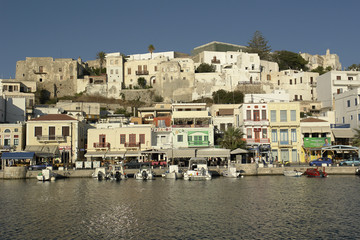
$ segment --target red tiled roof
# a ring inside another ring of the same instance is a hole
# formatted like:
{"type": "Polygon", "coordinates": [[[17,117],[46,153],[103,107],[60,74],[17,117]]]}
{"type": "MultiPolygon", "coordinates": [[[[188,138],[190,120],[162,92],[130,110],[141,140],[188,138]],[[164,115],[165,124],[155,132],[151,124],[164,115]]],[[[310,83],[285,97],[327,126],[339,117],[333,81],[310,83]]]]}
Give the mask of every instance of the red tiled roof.
{"type": "Polygon", "coordinates": [[[73,120],[77,120],[65,114],[46,114],[48,115],[43,115],[37,118],[29,120],[30,121],[56,121],[73,120]]]}
{"type": "Polygon", "coordinates": [[[304,119],[303,119],[299,122],[328,122],[326,121],[321,119],[315,118],[306,118],[304,119]]]}

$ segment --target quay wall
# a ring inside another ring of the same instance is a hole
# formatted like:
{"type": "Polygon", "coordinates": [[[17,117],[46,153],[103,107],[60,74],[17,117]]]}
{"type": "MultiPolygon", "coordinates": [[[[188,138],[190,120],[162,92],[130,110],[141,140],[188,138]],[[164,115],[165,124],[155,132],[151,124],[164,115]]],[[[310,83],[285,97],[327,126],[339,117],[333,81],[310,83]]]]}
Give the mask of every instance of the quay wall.
{"type": "MultiPolygon", "coordinates": [[[[283,171],[295,170],[305,172],[307,168],[312,168],[308,166],[275,166],[265,167],[259,166],[255,164],[237,164],[236,166],[239,171],[245,176],[255,176],[278,175],[283,175],[283,171]]],[[[0,172],[0,179],[34,179],[42,170],[34,171],[27,171],[25,167],[8,167],[1,171],[0,172]]],[[[91,178],[94,171],[94,169],[82,169],[80,170],[70,169],[68,170],[54,170],[53,172],[57,174],[61,177],[68,178],[91,178]]],[[[343,167],[333,166],[328,167],[320,167],[325,169],[325,171],[330,175],[354,175],[356,171],[357,167],[349,166],[343,167]]],[[[224,167],[209,167],[209,170],[213,173],[213,177],[222,175],[222,172],[227,169],[224,167]]],[[[159,177],[167,170],[163,168],[155,168],[153,170],[156,176],[159,177]]],[[[131,176],[139,170],[137,169],[124,169],[125,173],[131,176]]],[[[186,172],[187,168],[181,168],[186,172]]]]}

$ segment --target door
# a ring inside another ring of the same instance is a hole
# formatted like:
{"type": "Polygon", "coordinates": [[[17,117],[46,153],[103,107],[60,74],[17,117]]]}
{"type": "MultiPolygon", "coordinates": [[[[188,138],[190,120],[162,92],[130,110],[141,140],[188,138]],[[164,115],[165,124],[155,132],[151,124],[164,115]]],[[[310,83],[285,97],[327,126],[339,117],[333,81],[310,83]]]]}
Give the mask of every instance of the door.
{"type": "Polygon", "coordinates": [[[100,147],[105,147],[106,141],[106,135],[99,135],[99,143],[100,147]]]}
{"type": "Polygon", "coordinates": [[[49,127],[49,140],[55,140],[55,127],[49,127]]]}

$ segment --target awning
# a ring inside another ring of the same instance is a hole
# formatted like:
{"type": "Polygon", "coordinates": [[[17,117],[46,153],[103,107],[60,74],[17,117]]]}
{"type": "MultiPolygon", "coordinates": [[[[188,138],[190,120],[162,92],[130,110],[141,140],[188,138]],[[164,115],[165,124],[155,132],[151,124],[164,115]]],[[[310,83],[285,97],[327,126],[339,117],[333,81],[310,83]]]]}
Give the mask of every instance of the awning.
{"type": "Polygon", "coordinates": [[[195,149],[167,149],[166,152],[167,157],[172,158],[170,157],[179,158],[188,158],[195,157],[195,149]]]}
{"type": "Polygon", "coordinates": [[[196,157],[230,157],[230,149],[212,148],[207,148],[205,149],[198,149],[196,155],[196,157]]]}
{"type": "Polygon", "coordinates": [[[34,154],[36,154],[33,152],[6,152],[2,153],[1,159],[32,159],[34,158],[34,154]]]}
{"type": "Polygon", "coordinates": [[[139,151],[109,151],[107,152],[87,152],[84,156],[88,158],[89,157],[99,157],[103,158],[110,157],[118,157],[122,158],[125,157],[137,157],[141,155],[141,152],[139,151]]]}
{"type": "Polygon", "coordinates": [[[60,156],[60,154],[59,149],[57,145],[42,145],[38,146],[32,145],[27,145],[24,151],[35,152],[35,155],[39,157],[55,157],[60,156]]]}
{"type": "Polygon", "coordinates": [[[335,138],[353,138],[355,134],[354,133],[352,129],[348,128],[344,128],[340,129],[341,128],[337,129],[332,129],[332,133],[334,134],[335,138]]]}
{"type": "Polygon", "coordinates": [[[104,152],[88,152],[83,156],[88,157],[104,157],[104,152]]]}
{"type": "Polygon", "coordinates": [[[230,152],[232,154],[244,154],[250,152],[244,149],[242,149],[238,148],[230,152]]]}

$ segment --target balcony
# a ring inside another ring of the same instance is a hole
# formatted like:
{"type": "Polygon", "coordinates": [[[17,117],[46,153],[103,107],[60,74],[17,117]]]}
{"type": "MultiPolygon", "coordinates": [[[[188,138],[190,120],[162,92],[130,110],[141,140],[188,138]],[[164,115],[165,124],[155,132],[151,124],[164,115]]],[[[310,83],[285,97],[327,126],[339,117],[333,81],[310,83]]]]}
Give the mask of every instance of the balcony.
{"type": "Polygon", "coordinates": [[[173,128],[208,128],[209,126],[209,124],[193,124],[189,125],[185,124],[178,124],[176,125],[172,125],[173,128]]]}
{"type": "Polygon", "coordinates": [[[101,142],[97,143],[94,143],[93,146],[94,148],[99,149],[110,149],[110,143],[106,142],[101,142]]]}
{"type": "Polygon", "coordinates": [[[212,61],[211,59],[211,63],[214,64],[220,64],[220,60],[213,59],[212,61]]]}
{"type": "Polygon", "coordinates": [[[37,141],[42,142],[66,142],[66,136],[48,135],[44,135],[40,136],[35,136],[37,137],[37,141]]]}
{"type": "Polygon", "coordinates": [[[33,70],[33,73],[36,74],[48,74],[46,72],[33,70]]]}
{"type": "Polygon", "coordinates": [[[124,144],[125,148],[140,148],[141,144],[140,142],[125,142],[124,144]]]}
{"type": "Polygon", "coordinates": [[[246,141],[248,144],[252,144],[257,143],[266,144],[270,143],[270,139],[268,138],[261,138],[257,139],[253,138],[247,138],[246,141]]]}
{"type": "Polygon", "coordinates": [[[149,71],[145,70],[141,70],[143,71],[136,71],[136,75],[149,75],[149,71]]]}
{"type": "Polygon", "coordinates": [[[189,148],[190,147],[205,146],[209,146],[209,141],[188,141],[189,148]]]}

